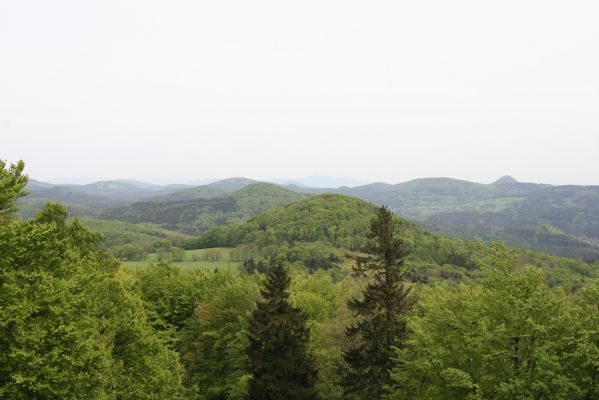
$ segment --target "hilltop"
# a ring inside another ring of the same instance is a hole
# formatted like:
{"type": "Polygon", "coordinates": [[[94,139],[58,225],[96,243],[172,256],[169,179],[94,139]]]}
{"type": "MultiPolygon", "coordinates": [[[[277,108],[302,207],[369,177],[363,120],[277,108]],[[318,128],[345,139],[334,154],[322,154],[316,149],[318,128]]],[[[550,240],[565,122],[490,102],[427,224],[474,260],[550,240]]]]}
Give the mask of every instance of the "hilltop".
{"type": "Polygon", "coordinates": [[[364,240],[370,220],[374,214],[374,206],[361,200],[346,196],[330,194],[324,194],[268,211],[251,219],[245,223],[229,225],[214,228],[199,237],[192,246],[202,247],[234,246],[246,243],[255,243],[262,246],[273,244],[289,243],[307,241],[326,241],[332,244],[351,248],[353,244],[364,240]]]}
{"type": "MultiPolygon", "coordinates": [[[[367,234],[375,206],[362,200],[342,195],[323,194],[268,211],[245,222],[212,228],[198,237],[187,241],[185,246],[190,249],[229,246],[251,245],[257,248],[268,248],[275,245],[286,250],[288,254],[293,254],[296,247],[311,243],[320,247],[329,246],[331,254],[341,248],[349,252],[362,248],[367,241],[367,234]]],[[[412,280],[425,282],[431,279],[452,279],[459,280],[479,277],[489,247],[482,242],[452,238],[441,234],[427,231],[416,224],[398,217],[398,221],[403,239],[412,250],[409,264],[413,270],[409,273],[412,280]]],[[[535,265],[545,269],[551,282],[577,286],[582,282],[599,274],[599,265],[577,260],[556,257],[528,250],[517,250],[520,265],[535,265]]]]}

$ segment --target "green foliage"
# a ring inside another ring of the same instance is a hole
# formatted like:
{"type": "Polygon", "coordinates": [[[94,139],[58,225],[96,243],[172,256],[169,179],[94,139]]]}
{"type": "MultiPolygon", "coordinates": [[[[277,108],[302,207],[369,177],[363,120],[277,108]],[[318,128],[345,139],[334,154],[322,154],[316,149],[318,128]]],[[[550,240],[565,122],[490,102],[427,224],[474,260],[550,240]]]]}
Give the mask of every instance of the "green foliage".
{"type": "Polygon", "coordinates": [[[234,279],[234,275],[225,273],[215,274],[204,269],[190,270],[184,270],[179,267],[164,263],[159,263],[149,267],[140,269],[135,273],[138,278],[142,297],[151,313],[156,319],[155,323],[158,328],[175,333],[176,348],[181,349],[183,345],[179,343],[186,333],[187,325],[194,315],[194,311],[199,304],[211,298],[219,287],[227,284],[234,279]]]}
{"type": "Polygon", "coordinates": [[[0,397],[4,399],[52,399],[56,398],[145,399],[179,398],[182,394],[181,369],[175,353],[166,348],[162,339],[156,335],[147,321],[143,304],[133,286],[127,283],[127,278],[118,273],[116,262],[99,249],[100,235],[85,230],[77,221],[68,224],[66,210],[59,205],[50,203],[33,221],[12,221],[0,227],[0,347],[0,397]]]}
{"type": "Polygon", "coordinates": [[[359,248],[365,241],[368,223],[375,207],[362,201],[344,196],[334,195],[321,195],[266,212],[242,224],[213,228],[195,240],[188,241],[187,248],[194,248],[228,246],[252,243],[262,247],[267,245],[311,241],[323,241],[349,248],[359,248]]]}
{"type": "Polygon", "coordinates": [[[128,244],[121,246],[112,249],[112,254],[121,260],[130,261],[142,261],[147,257],[147,253],[141,245],[128,244]]]}
{"type": "Polygon", "coordinates": [[[317,373],[313,357],[308,351],[309,331],[306,325],[306,316],[298,309],[290,305],[288,289],[290,284],[290,280],[287,270],[280,264],[275,264],[268,273],[264,286],[261,291],[264,301],[258,303],[257,308],[252,314],[249,327],[249,340],[248,353],[251,369],[251,378],[249,383],[248,398],[253,400],[286,399],[308,400],[319,398],[315,388],[317,373]]]}
{"type": "Polygon", "coordinates": [[[575,318],[578,323],[578,329],[576,333],[577,346],[569,366],[574,374],[577,378],[578,387],[583,388],[583,392],[587,399],[595,398],[599,398],[599,290],[599,279],[584,287],[577,295],[574,300],[578,306],[578,313],[575,318]]]}
{"type": "MultiPolygon", "coordinates": [[[[309,267],[326,268],[328,264],[314,251],[317,247],[331,252],[337,257],[343,258],[343,254],[349,251],[362,249],[367,243],[368,226],[376,207],[357,199],[338,195],[321,195],[266,212],[245,223],[214,228],[198,237],[185,242],[185,248],[208,248],[216,246],[237,246],[235,253],[241,260],[254,257],[274,256],[278,259],[293,262],[297,260],[309,267]],[[308,257],[309,251],[315,257],[308,257]]],[[[489,246],[481,242],[457,239],[425,231],[417,225],[397,217],[397,222],[401,228],[401,238],[412,251],[406,262],[406,278],[412,282],[429,283],[442,280],[461,282],[480,278],[482,262],[489,246]]],[[[599,264],[572,259],[561,258],[528,250],[517,250],[518,266],[534,265],[544,269],[551,284],[564,286],[567,290],[574,290],[590,280],[599,276],[599,264]]]]}
{"type": "Polygon", "coordinates": [[[255,280],[231,275],[228,280],[222,282],[209,298],[204,299],[196,308],[190,334],[194,341],[185,355],[189,383],[194,387],[200,399],[213,400],[227,399],[232,400],[240,400],[246,398],[250,376],[249,360],[246,351],[248,344],[247,332],[249,319],[257,301],[260,296],[258,284],[255,280]]]}
{"type": "Polygon", "coordinates": [[[8,219],[17,209],[15,205],[18,199],[26,195],[28,193],[23,189],[27,183],[28,179],[27,175],[23,175],[24,165],[23,161],[20,161],[16,164],[11,164],[10,167],[7,167],[6,161],[0,160],[0,223],[8,219]]]}
{"type": "MultiPolygon", "coordinates": [[[[241,224],[217,228],[187,243],[188,247],[237,246],[185,251],[178,246],[182,235],[150,225],[84,218],[69,220],[65,207],[51,202],[28,221],[10,219],[26,182],[21,163],[7,168],[4,162],[0,171],[0,384],[1,399],[170,399],[233,400],[267,398],[344,400],[354,398],[427,399],[486,400],[543,399],[585,400],[599,398],[599,265],[525,250],[511,250],[502,245],[454,239],[429,232],[362,201],[338,195],[317,196],[273,210],[298,198],[282,188],[238,179],[222,182],[213,189],[180,194],[196,197],[240,189],[227,196],[232,212],[217,209],[226,203],[212,196],[213,204],[198,214],[188,213],[163,197],[165,216],[192,226],[203,212],[209,224],[242,221],[267,209],[271,210],[241,224]],[[123,270],[102,246],[124,259],[140,258],[152,251],[144,261],[122,263],[139,266],[123,270]],[[413,314],[406,318],[413,300],[405,280],[411,280],[420,300],[413,314]],[[251,274],[222,271],[230,264],[234,270],[243,261],[251,274]],[[348,274],[352,257],[359,262],[354,271],[365,279],[352,279],[348,274]],[[175,264],[153,264],[161,258],[175,264]]],[[[595,191],[591,188],[550,188],[518,183],[506,178],[492,185],[457,183],[444,179],[410,183],[401,190],[408,200],[422,198],[432,215],[462,207],[469,212],[476,208],[487,222],[506,217],[543,221],[543,225],[518,225],[522,241],[542,239],[550,246],[562,246],[550,238],[594,235],[595,191]]],[[[76,192],[94,202],[102,192],[124,197],[136,194],[130,186],[105,182],[76,192]]],[[[55,186],[32,181],[40,202],[55,186]]],[[[374,184],[366,192],[385,193],[391,185],[374,184]]],[[[418,204],[407,202],[402,205],[417,211],[418,204]]]]}
{"type": "Polygon", "coordinates": [[[382,399],[386,395],[388,386],[391,382],[390,372],[394,365],[394,348],[404,348],[408,337],[408,328],[405,320],[415,301],[410,288],[406,285],[403,274],[404,261],[409,251],[397,236],[397,223],[389,209],[380,207],[371,223],[369,236],[373,241],[368,250],[370,255],[356,257],[355,276],[366,280],[362,298],[349,301],[348,306],[358,317],[357,322],[348,327],[346,333],[349,340],[349,345],[344,355],[347,365],[343,382],[346,394],[352,398],[361,399],[382,399]]]}
{"type": "Polygon", "coordinates": [[[120,273],[112,277],[108,277],[95,285],[97,296],[93,298],[98,309],[96,318],[101,321],[99,333],[111,351],[112,364],[110,369],[105,372],[111,376],[111,384],[114,389],[112,396],[118,399],[179,399],[185,397],[182,382],[183,370],[176,352],[167,348],[167,339],[153,330],[134,278],[125,274],[120,273]]]}
{"type": "Polygon", "coordinates": [[[314,356],[319,374],[316,387],[322,399],[335,400],[345,399],[338,367],[343,363],[343,355],[342,348],[345,336],[344,327],[348,325],[351,317],[346,305],[347,301],[357,288],[352,287],[354,281],[349,279],[337,280],[333,271],[318,271],[309,275],[303,272],[293,274],[292,285],[290,291],[290,301],[308,316],[308,325],[311,329],[310,348],[314,356]]]}
{"type": "Polygon", "coordinates": [[[242,189],[230,194],[231,197],[236,200],[236,208],[239,215],[234,218],[230,218],[230,223],[241,222],[269,210],[310,197],[308,195],[299,193],[282,187],[278,185],[267,183],[256,183],[247,186],[242,189]]]}
{"type": "Polygon", "coordinates": [[[585,376],[576,372],[580,365],[593,370],[592,354],[584,354],[577,348],[583,344],[587,348],[586,338],[576,339],[582,331],[578,318],[579,312],[562,290],[548,288],[541,270],[534,268],[516,269],[515,256],[500,246],[495,246],[488,260],[488,268],[481,284],[463,284],[456,286],[438,286],[423,292],[419,315],[411,319],[413,334],[408,347],[398,350],[399,365],[393,373],[396,382],[393,399],[523,399],[540,398],[563,399],[586,399],[596,392],[596,386],[588,385],[588,378],[594,379],[592,374],[585,376]]]}

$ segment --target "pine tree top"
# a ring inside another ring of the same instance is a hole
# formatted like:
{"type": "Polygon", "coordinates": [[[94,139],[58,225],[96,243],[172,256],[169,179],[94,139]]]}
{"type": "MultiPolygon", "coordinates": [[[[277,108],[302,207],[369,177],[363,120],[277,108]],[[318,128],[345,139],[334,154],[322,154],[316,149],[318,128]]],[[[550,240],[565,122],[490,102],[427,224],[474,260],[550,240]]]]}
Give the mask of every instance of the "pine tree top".
{"type": "Polygon", "coordinates": [[[287,269],[280,263],[273,264],[267,275],[264,287],[261,291],[262,296],[266,299],[277,299],[282,301],[287,299],[289,295],[288,289],[291,282],[287,269]]]}

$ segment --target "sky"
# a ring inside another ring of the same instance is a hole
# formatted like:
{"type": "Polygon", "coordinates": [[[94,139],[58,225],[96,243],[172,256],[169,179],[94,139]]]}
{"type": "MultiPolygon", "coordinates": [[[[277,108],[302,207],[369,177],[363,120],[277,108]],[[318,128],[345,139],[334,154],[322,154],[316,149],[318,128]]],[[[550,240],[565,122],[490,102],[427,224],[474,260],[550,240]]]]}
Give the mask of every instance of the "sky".
{"type": "Polygon", "coordinates": [[[41,180],[111,178],[131,178],[161,182],[242,176],[261,179],[323,175],[349,177],[361,181],[400,182],[416,178],[445,176],[486,183],[508,173],[519,180],[558,184],[599,184],[599,2],[595,0],[524,0],[484,1],[476,0],[362,1],[342,0],[262,1],[38,0],[0,0],[0,159],[11,161],[24,160],[29,177],[41,180]]]}

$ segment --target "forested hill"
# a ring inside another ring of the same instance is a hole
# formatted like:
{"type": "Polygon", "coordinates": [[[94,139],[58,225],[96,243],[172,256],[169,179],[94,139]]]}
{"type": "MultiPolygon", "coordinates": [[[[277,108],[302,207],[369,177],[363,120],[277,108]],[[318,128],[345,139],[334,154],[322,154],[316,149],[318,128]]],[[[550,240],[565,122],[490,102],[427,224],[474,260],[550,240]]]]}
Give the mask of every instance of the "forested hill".
{"type": "Polygon", "coordinates": [[[264,246],[283,243],[325,241],[333,245],[349,248],[356,248],[363,244],[366,233],[374,212],[375,206],[362,200],[346,196],[330,194],[324,194],[268,211],[242,224],[227,225],[213,228],[199,237],[194,244],[189,246],[202,247],[235,246],[241,244],[254,243],[260,246],[264,246]]]}
{"type": "Polygon", "coordinates": [[[138,202],[105,210],[100,214],[100,218],[135,223],[152,223],[164,228],[175,230],[188,234],[198,234],[212,227],[232,223],[242,222],[267,210],[309,197],[308,194],[298,193],[277,185],[265,183],[255,183],[233,192],[227,193],[218,197],[191,199],[193,200],[159,200],[138,202]]]}
{"type": "Polygon", "coordinates": [[[295,188],[316,193],[336,193],[357,197],[378,205],[387,205],[398,215],[418,222],[429,229],[454,236],[470,239],[479,239],[484,241],[501,240],[513,246],[534,249],[562,256],[599,260],[599,186],[556,186],[519,182],[508,175],[491,184],[483,184],[447,178],[433,178],[419,179],[394,185],[377,183],[350,188],[326,189],[295,188]]]}
{"type": "Polygon", "coordinates": [[[243,204],[261,198],[261,194],[237,198],[235,192],[256,184],[254,180],[246,178],[230,178],[200,186],[170,185],[162,186],[133,181],[108,181],[85,185],[57,185],[31,180],[26,189],[31,193],[19,201],[20,216],[30,218],[48,201],[59,201],[67,207],[71,215],[109,218],[129,222],[155,222],[165,228],[174,229],[189,234],[197,234],[218,225],[246,220],[262,211],[300,199],[302,195],[327,193],[342,194],[362,199],[377,205],[387,205],[398,215],[417,222],[429,230],[465,239],[475,239],[487,242],[499,240],[516,247],[533,249],[561,256],[599,261],[599,186],[558,186],[520,182],[509,176],[505,176],[490,184],[483,184],[448,178],[425,178],[397,184],[376,183],[354,187],[345,187],[328,189],[262,184],[256,187],[266,187],[263,208],[258,204],[243,204]],[[295,196],[288,189],[295,191],[295,196]]]}
{"type": "Polygon", "coordinates": [[[206,199],[224,196],[229,193],[258,182],[247,178],[230,178],[199,186],[194,186],[183,184],[158,185],[131,180],[101,181],[85,185],[75,184],[54,184],[30,179],[26,188],[30,195],[19,200],[20,216],[30,218],[34,216],[43,206],[46,202],[51,201],[59,202],[68,208],[71,215],[84,216],[96,216],[105,209],[137,201],[152,200],[181,200],[206,199]]]}
{"type": "MultiPolygon", "coordinates": [[[[186,248],[206,248],[222,246],[254,246],[258,248],[276,247],[283,248],[289,253],[293,253],[295,248],[302,248],[307,243],[314,243],[321,247],[342,248],[350,252],[362,248],[367,241],[367,233],[376,206],[361,200],[343,195],[323,194],[265,212],[244,223],[215,227],[196,238],[186,241],[186,248]]],[[[488,246],[478,241],[462,240],[427,231],[416,224],[398,217],[403,239],[413,251],[409,262],[414,269],[410,275],[413,280],[425,282],[432,278],[460,280],[478,277],[481,272],[488,246]]],[[[557,257],[529,250],[516,250],[520,265],[534,265],[544,269],[550,281],[568,286],[578,286],[590,278],[599,276],[599,264],[577,260],[557,257]]]]}

